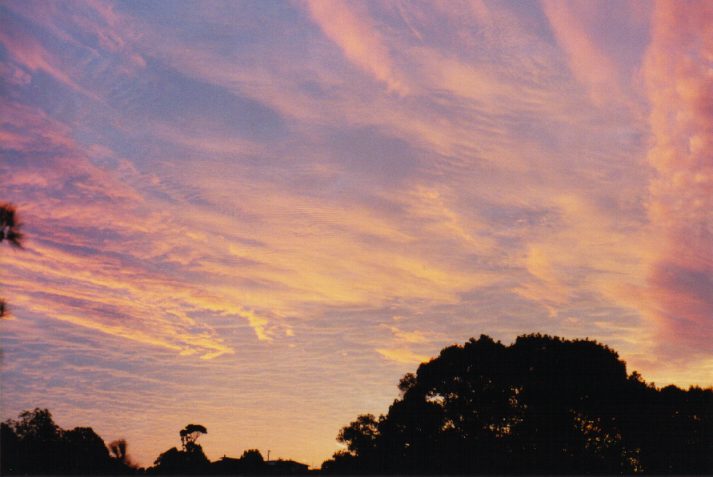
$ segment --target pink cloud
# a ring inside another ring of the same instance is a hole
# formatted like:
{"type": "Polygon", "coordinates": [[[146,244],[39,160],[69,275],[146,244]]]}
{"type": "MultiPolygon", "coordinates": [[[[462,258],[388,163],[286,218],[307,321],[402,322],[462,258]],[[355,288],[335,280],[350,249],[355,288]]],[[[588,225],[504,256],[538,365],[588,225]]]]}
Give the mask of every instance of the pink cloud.
{"type": "Polygon", "coordinates": [[[389,90],[403,95],[409,93],[409,87],[397,71],[387,46],[378,30],[370,19],[366,11],[362,11],[364,4],[340,2],[334,2],[326,0],[311,0],[307,4],[311,17],[320,27],[327,37],[339,46],[349,60],[388,86],[389,90]]]}
{"type": "Polygon", "coordinates": [[[654,143],[647,156],[655,174],[650,186],[649,215],[659,239],[653,259],[649,262],[648,298],[654,302],[647,312],[658,324],[666,349],[672,344],[688,348],[686,353],[707,351],[713,338],[713,217],[713,143],[710,132],[713,121],[713,76],[710,71],[713,54],[713,5],[708,2],[691,2],[684,5],[662,2],[656,4],[653,20],[652,42],[647,54],[644,73],[651,106],[650,122],[654,143]]]}
{"type": "MultiPolygon", "coordinates": [[[[95,99],[98,97],[89,91],[72,78],[51,54],[36,39],[19,28],[11,22],[7,22],[0,31],[0,42],[8,51],[15,62],[29,72],[42,71],[72,89],[95,99]]],[[[19,73],[15,72],[12,77],[17,78],[19,73]]],[[[25,78],[20,80],[26,82],[25,78]]]]}
{"type": "Polygon", "coordinates": [[[621,100],[622,93],[619,84],[617,67],[598,45],[587,29],[584,16],[587,10],[587,3],[563,2],[545,0],[541,3],[558,42],[565,52],[572,72],[579,82],[586,87],[592,100],[599,104],[603,104],[614,99],[621,100]]]}

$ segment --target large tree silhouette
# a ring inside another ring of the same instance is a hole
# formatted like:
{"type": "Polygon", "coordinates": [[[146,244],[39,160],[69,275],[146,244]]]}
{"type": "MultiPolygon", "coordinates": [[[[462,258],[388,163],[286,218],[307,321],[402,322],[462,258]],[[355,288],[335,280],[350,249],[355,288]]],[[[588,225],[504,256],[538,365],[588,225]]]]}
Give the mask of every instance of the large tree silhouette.
{"type": "MultiPolygon", "coordinates": [[[[611,348],[589,340],[569,340],[539,335],[526,335],[507,346],[486,336],[443,349],[438,356],[402,378],[398,386],[400,394],[382,417],[363,413],[338,433],[337,439],[347,447],[322,465],[323,473],[374,474],[613,474],[630,473],[669,474],[713,474],[713,389],[667,387],[659,388],[645,382],[636,371],[628,376],[625,364],[611,348]]],[[[55,424],[49,410],[38,408],[0,424],[0,475],[37,474],[122,474],[141,472],[130,465],[124,440],[115,441],[108,446],[91,428],[79,427],[66,431],[55,424]]],[[[144,470],[149,474],[275,475],[305,473],[308,466],[291,461],[273,460],[266,463],[257,449],[246,450],[240,459],[226,457],[210,464],[197,440],[207,429],[199,424],[190,424],[179,431],[182,449],[174,447],[158,456],[154,467],[144,470]]]]}
{"type": "Polygon", "coordinates": [[[659,390],[645,383],[637,373],[627,376],[625,364],[611,348],[588,340],[568,340],[542,335],[520,336],[510,347],[485,336],[443,349],[438,357],[420,366],[415,374],[407,374],[398,385],[402,396],[392,404],[385,416],[362,415],[339,432],[338,439],[348,447],[323,464],[323,471],[337,473],[625,473],[638,472],[661,473],[710,473],[713,469],[713,391],[694,388],[684,391],[672,386],[659,390]]]}
{"type": "Polygon", "coordinates": [[[69,430],[63,429],[56,425],[48,409],[36,409],[21,413],[18,420],[8,420],[0,425],[0,471],[1,475],[26,474],[73,474],[77,475],[102,474],[130,474],[137,470],[126,461],[120,461],[112,458],[102,439],[89,427],[79,427],[69,430]]]}

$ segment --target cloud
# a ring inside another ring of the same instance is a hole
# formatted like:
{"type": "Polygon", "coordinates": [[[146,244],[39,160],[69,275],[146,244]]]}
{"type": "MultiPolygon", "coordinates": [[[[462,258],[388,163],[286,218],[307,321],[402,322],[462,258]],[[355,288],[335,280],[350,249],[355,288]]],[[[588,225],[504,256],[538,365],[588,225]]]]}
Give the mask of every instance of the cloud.
{"type": "MultiPolygon", "coordinates": [[[[4,5],[10,15],[16,16],[19,21],[9,21],[8,24],[27,33],[27,37],[22,41],[30,41],[34,50],[42,52],[42,56],[59,69],[66,70],[74,77],[85,76],[88,70],[81,67],[86,64],[73,62],[72,58],[76,55],[83,60],[90,57],[94,63],[91,69],[97,68],[102,69],[112,64],[113,74],[132,75],[146,66],[146,59],[132,47],[138,35],[126,21],[125,17],[117,13],[114,4],[106,2],[89,2],[81,5],[65,4],[48,5],[32,0],[24,2],[12,2],[4,5]],[[56,50],[59,43],[64,47],[56,50]]],[[[85,89],[76,89],[89,95],[94,99],[99,99],[85,83],[85,89]]],[[[58,78],[62,80],[62,72],[58,78]]]]}
{"type": "MultiPolygon", "coordinates": [[[[18,204],[28,225],[27,253],[7,255],[3,267],[16,277],[8,287],[14,305],[28,311],[41,312],[58,319],[131,340],[177,350],[192,349],[214,355],[233,351],[218,339],[209,327],[198,326],[185,311],[204,306],[217,307],[208,303],[199,289],[152,271],[135,259],[142,249],[133,253],[126,248],[127,243],[145,244],[150,233],[160,233],[160,228],[149,228],[150,215],[140,212],[143,200],[139,192],[117,176],[117,171],[108,171],[94,165],[80,146],[71,138],[67,127],[49,118],[39,110],[7,102],[6,108],[14,113],[3,121],[2,131],[19,131],[5,146],[11,148],[14,159],[2,167],[5,187],[11,198],[24,190],[22,197],[32,205],[18,204]]],[[[257,317],[250,317],[257,327],[257,317]]]]}
{"type": "Polygon", "coordinates": [[[713,34],[709,26],[713,19],[713,8],[708,2],[690,2],[684,9],[661,1],[656,6],[652,21],[652,40],[646,57],[644,75],[651,104],[650,123],[654,142],[648,154],[648,160],[655,173],[650,185],[649,215],[659,240],[653,258],[649,261],[648,290],[644,296],[653,303],[647,309],[647,314],[659,326],[661,347],[675,354],[705,354],[713,337],[713,259],[710,254],[713,249],[713,196],[710,191],[713,186],[713,145],[709,127],[713,120],[713,77],[710,72],[713,55],[713,34]]]}
{"type": "Polygon", "coordinates": [[[414,331],[407,331],[397,328],[399,327],[385,325],[387,329],[391,331],[395,339],[400,343],[417,344],[425,343],[429,341],[429,339],[426,335],[426,333],[418,330],[414,331]]]}
{"type": "Polygon", "coordinates": [[[597,44],[587,28],[586,17],[592,13],[586,9],[587,4],[570,2],[566,3],[546,0],[542,2],[544,12],[560,46],[566,53],[571,71],[580,83],[584,85],[595,104],[602,105],[613,100],[620,101],[624,99],[619,83],[619,71],[613,62],[597,44]]]}
{"type": "Polygon", "coordinates": [[[425,355],[421,355],[414,352],[412,350],[400,348],[396,349],[385,349],[381,348],[376,350],[381,356],[388,360],[405,364],[419,364],[427,361],[431,358],[425,355]]]}
{"type": "MultiPolygon", "coordinates": [[[[210,291],[205,310],[253,320],[255,335],[269,341],[286,316],[301,316],[316,306],[377,307],[398,300],[455,305],[464,295],[495,283],[507,283],[515,293],[550,310],[553,315],[586,296],[595,304],[608,299],[619,305],[633,306],[621,297],[640,279],[639,252],[631,244],[642,238],[635,215],[643,184],[633,158],[639,153],[635,139],[642,129],[630,115],[574,107],[581,98],[559,69],[561,60],[537,31],[537,25],[513,8],[502,6],[415,9],[406,12],[378,6],[360,7],[316,4],[307,8],[324,22],[327,9],[343,9],[344,21],[358,25],[344,35],[378,31],[376,51],[394,79],[409,85],[409,102],[359,81],[344,82],[345,71],[318,35],[308,35],[309,55],[282,36],[256,47],[226,48],[212,35],[189,36],[160,25],[149,11],[134,12],[131,21],[111,20],[116,34],[127,38],[122,44],[152,59],[129,93],[118,96],[123,115],[120,133],[136,142],[131,161],[151,173],[125,170],[123,180],[134,185],[144,202],[145,220],[162,224],[158,231],[142,228],[163,238],[133,252],[134,256],[168,272],[189,274],[210,291]],[[180,99],[202,85],[211,86],[195,94],[236,108],[240,121],[227,121],[233,129],[219,127],[210,117],[214,108],[192,108],[180,99]],[[279,134],[235,136],[252,111],[268,111],[264,129],[278,125],[279,134]],[[178,121],[138,114],[155,102],[181,106],[178,121]],[[393,35],[380,28],[405,14],[419,35],[393,35]],[[557,222],[505,218],[522,208],[560,218],[557,222]],[[156,85],[176,74],[186,87],[163,98],[156,85]],[[144,37],[135,36],[125,25],[141,25],[144,37]],[[336,135],[350,140],[327,145],[324,138],[336,135]],[[339,149],[367,143],[351,156],[339,149]],[[169,210],[180,210],[182,219],[170,218],[169,210]]],[[[194,28],[219,27],[219,18],[237,14],[227,7],[192,18],[194,28]]],[[[600,36],[591,35],[588,42],[601,53],[600,36]]],[[[277,31],[288,25],[276,16],[277,31]]],[[[238,45],[241,37],[224,31],[238,45]]]]}
{"type": "Polygon", "coordinates": [[[175,443],[175,432],[189,422],[200,422],[212,429],[205,447],[211,458],[235,451],[235,442],[246,442],[316,464],[335,449],[334,432],[360,412],[383,412],[396,393],[398,377],[445,346],[484,332],[504,341],[531,330],[608,342],[649,379],[687,384],[709,375],[711,360],[704,348],[710,305],[709,173],[707,39],[692,14],[660,11],[646,63],[641,54],[649,38],[647,7],[618,6],[581,4],[552,5],[450,1],[441,3],[311,3],[209,3],[199,10],[179,3],[167,10],[161,3],[6,4],[1,7],[12,24],[41,49],[10,42],[1,72],[4,82],[1,120],[3,199],[16,202],[28,227],[28,249],[2,255],[5,291],[18,316],[3,329],[5,413],[40,404],[57,410],[63,422],[102,423],[102,435],[114,437],[130,423],[129,439],[145,465],[175,443]],[[652,108],[650,121],[642,120],[648,109],[636,71],[642,64],[652,108]],[[62,82],[62,75],[92,92],[98,101],[62,82]],[[271,431],[278,420],[288,427],[278,441],[271,431]],[[668,342],[674,347],[661,354],[657,345],[668,342]]]}
{"type": "Polygon", "coordinates": [[[409,86],[399,74],[391,58],[387,44],[383,40],[379,31],[372,22],[363,5],[338,2],[331,2],[327,0],[309,0],[306,5],[312,18],[320,27],[326,36],[340,47],[348,59],[380,81],[386,84],[389,90],[404,96],[409,93],[409,86]]]}
{"type": "Polygon", "coordinates": [[[11,52],[11,56],[16,64],[20,66],[26,71],[32,72],[41,71],[51,76],[61,83],[79,92],[86,93],[86,90],[67,74],[60,66],[56,64],[53,58],[37,40],[19,28],[12,22],[4,22],[7,24],[0,33],[0,42],[7,51],[11,52]]]}

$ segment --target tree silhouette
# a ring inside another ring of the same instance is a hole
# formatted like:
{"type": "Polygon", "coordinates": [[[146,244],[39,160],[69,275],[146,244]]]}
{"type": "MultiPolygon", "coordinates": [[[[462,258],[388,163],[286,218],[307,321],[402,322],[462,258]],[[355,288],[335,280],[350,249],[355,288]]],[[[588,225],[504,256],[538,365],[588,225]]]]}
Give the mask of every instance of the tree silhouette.
{"type": "Polygon", "coordinates": [[[263,457],[260,451],[256,449],[249,449],[244,451],[240,458],[243,472],[249,474],[257,474],[264,473],[265,462],[263,457]]]}
{"type": "Polygon", "coordinates": [[[77,475],[96,474],[104,473],[112,468],[112,464],[107,447],[104,442],[91,428],[82,427],[78,427],[68,431],[63,431],[60,447],[62,451],[63,461],[60,466],[64,472],[77,475]]]}
{"type": "Polygon", "coordinates": [[[589,340],[568,340],[542,335],[524,335],[508,347],[483,335],[464,344],[443,349],[438,357],[420,366],[415,374],[407,374],[398,385],[402,395],[390,406],[386,416],[362,415],[339,432],[337,440],[347,445],[347,450],[337,453],[321,467],[325,473],[558,473],[710,473],[713,469],[713,391],[694,388],[684,391],[673,386],[659,390],[643,382],[638,374],[627,376],[625,364],[611,348],[589,340]]]}
{"type": "Polygon", "coordinates": [[[206,434],[207,430],[204,426],[197,424],[187,424],[179,433],[183,449],[179,451],[176,447],[171,448],[158,456],[154,463],[155,467],[151,471],[162,474],[201,474],[206,473],[209,469],[210,462],[205,455],[201,446],[195,442],[201,434],[206,434]]]}
{"type": "Polygon", "coordinates": [[[355,455],[369,453],[374,449],[379,432],[378,425],[379,423],[373,414],[360,415],[348,426],[342,429],[339,433],[337,440],[342,443],[347,445],[349,452],[355,455]]]}
{"type": "MultiPolygon", "coordinates": [[[[611,474],[634,473],[663,474],[713,474],[713,389],[667,387],[659,388],[645,382],[637,372],[627,375],[625,364],[611,348],[590,340],[569,340],[537,334],[520,336],[509,347],[486,336],[443,349],[438,356],[402,378],[398,385],[400,393],[383,416],[363,414],[340,430],[336,439],[347,447],[322,464],[323,474],[611,474]]],[[[0,424],[0,475],[61,474],[124,474],[139,473],[170,475],[279,475],[308,473],[306,465],[282,459],[265,462],[258,449],[245,450],[239,459],[225,457],[211,464],[196,440],[208,430],[200,424],[189,424],[179,431],[182,448],[173,447],[159,455],[150,469],[136,469],[130,464],[124,439],[106,445],[90,427],[79,427],[67,431],[58,426],[47,409],[36,408],[0,424]]]]}
{"type": "Polygon", "coordinates": [[[21,413],[18,420],[9,420],[1,424],[0,471],[1,475],[24,474],[125,474],[134,473],[135,469],[127,461],[118,462],[110,457],[109,451],[101,438],[89,427],[79,427],[69,430],[62,429],[54,423],[51,413],[46,409],[36,409],[21,413]]]}
{"type": "Polygon", "coordinates": [[[158,456],[154,462],[154,469],[157,473],[172,474],[182,474],[186,466],[186,460],[185,452],[179,451],[176,447],[172,447],[158,456]]]}
{"type": "Polygon", "coordinates": [[[207,430],[204,426],[197,424],[189,424],[184,428],[179,433],[184,451],[190,451],[191,448],[196,445],[195,442],[201,434],[206,434],[207,430]]]}
{"type": "Polygon", "coordinates": [[[107,446],[111,457],[120,463],[129,466],[133,465],[127,451],[128,445],[125,439],[119,439],[112,442],[107,446]]]}
{"type": "MultiPolygon", "coordinates": [[[[24,234],[20,231],[22,225],[16,212],[16,207],[9,203],[0,203],[0,242],[5,241],[15,248],[23,248],[24,234]]],[[[0,318],[6,317],[7,312],[7,304],[4,299],[0,298],[0,318]]]]}
{"type": "Polygon", "coordinates": [[[3,473],[50,473],[58,467],[60,451],[59,447],[60,429],[54,422],[48,410],[38,408],[31,411],[25,411],[21,413],[18,420],[8,420],[3,425],[2,459],[3,473]]]}
{"type": "Polygon", "coordinates": [[[23,244],[24,235],[21,231],[22,225],[16,212],[16,207],[9,203],[0,203],[0,242],[7,241],[12,246],[18,248],[22,248],[23,244]]]}
{"type": "Polygon", "coordinates": [[[7,475],[20,473],[21,469],[20,441],[12,426],[11,421],[0,424],[0,475],[7,475]]]}

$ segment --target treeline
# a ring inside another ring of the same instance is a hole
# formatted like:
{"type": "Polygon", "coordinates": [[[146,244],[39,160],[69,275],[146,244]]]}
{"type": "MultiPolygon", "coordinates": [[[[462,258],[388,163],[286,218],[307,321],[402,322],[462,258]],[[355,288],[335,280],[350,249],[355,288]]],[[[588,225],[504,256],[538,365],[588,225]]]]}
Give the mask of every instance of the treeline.
{"type": "MultiPolygon", "coordinates": [[[[406,374],[399,384],[400,395],[383,416],[361,415],[340,431],[336,439],[347,447],[322,464],[323,474],[713,474],[713,389],[690,388],[686,391],[674,386],[659,388],[645,382],[638,373],[627,374],[625,363],[608,347],[590,340],[568,340],[542,335],[524,335],[508,346],[486,336],[443,349],[438,357],[420,366],[415,374],[406,374]]],[[[210,463],[197,439],[208,430],[200,424],[189,424],[179,432],[181,445],[161,453],[150,468],[138,468],[128,457],[126,441],[120,440],[107,444],[90,428],[60,429],[46,409],[34,409],[1,424],[1,474],[49,474],[280,475],[309,473],[306,465],[291,460],[265,461],[258,450],[246,450],[240,458],[224,458],[210,463]]]]}
{"type": "Polygon", "coordinates": [[[21,413],[18,420],[8,420],[0,425],[0,472],[4,475],[23,474],[132,474],[137,470],[128,458],[126,451],[126,442],[122,440],[113,442],[109,446],[89,427],[79,427],[69,430],[62,429],[54,423],[51,413],[46,409],[36,409],[21,413]]]}
{"type": "Polygon", "coordinates": [[[666,387],[660,389],[644,381],[638,373],[627,374],[625,363],[608,347],[589,340],[568,340],[542,335],[521,335],[510,347],[483,335],[464,344],[443,349],[438,357],[420,366],[415,374],[407,374],[399,384],[401,395],[383,416],[361,415],[339,432],[338,439],[347,447],[322,464],[322,472],[337,474],[599,474],[645,473],[652,474],[713,474],[713,389],[666,387]]]}
{"type": "Polygon", "coordinates": [[[0,474],[5,475],[287,475],[306,474],[309,466],[290,460],[265,461],[257,449],[246,450],[240,458],[223,458],[214,462],[209,461],[197,440],[200,435],[207,433],[207,429],[202,425],[190,424],[180,431],[181,449],[174,447],[160,454],[151,467],[141,468],[132,462],[127,453],[127,444],[125,440],[112,441],[108,446],[91,428],[81,426],[67,431],[55,424],[49,410],[38,408],[21,413],[17,420],[10,419],[0,425],[0,474]]]}

